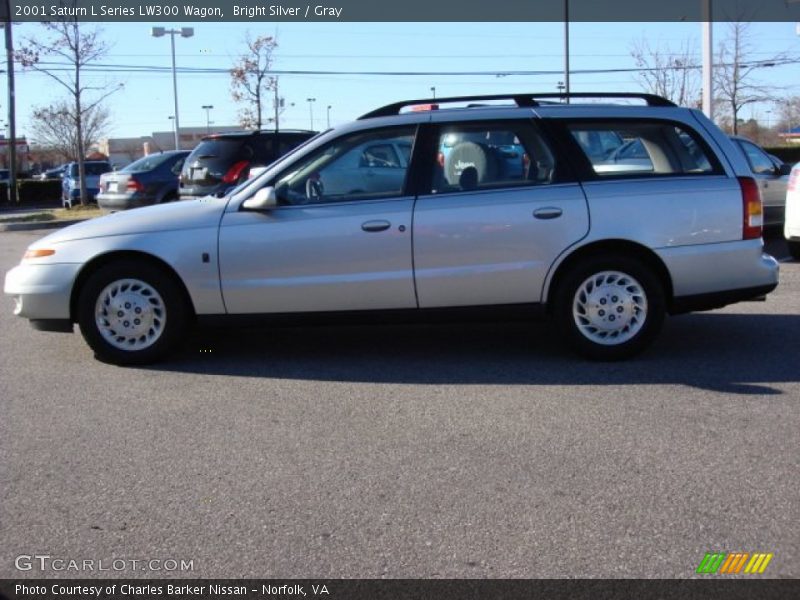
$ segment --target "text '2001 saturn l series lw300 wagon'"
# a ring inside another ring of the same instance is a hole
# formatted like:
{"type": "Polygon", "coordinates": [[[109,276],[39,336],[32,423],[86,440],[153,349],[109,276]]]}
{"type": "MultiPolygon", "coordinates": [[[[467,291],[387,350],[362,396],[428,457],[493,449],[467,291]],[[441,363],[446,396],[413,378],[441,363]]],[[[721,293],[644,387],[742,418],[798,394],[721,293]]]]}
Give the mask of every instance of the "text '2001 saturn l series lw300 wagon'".
{"type": "Polygon", "coordinates": [[[187,328],[209,317],[400,313],[413,315],[466,309],[549,314],[571,347],[592,359],[611,360],[632,356],[651,343],[667,314],[706,309],[765,296],[778,284],[778,263],[763,252],[761,196],[743,154],[698,110],[677,107],[661,97],[643,94],[571,94],[568,104],[552,93],[409,100],[380,108],[349,124],[318,135],[225,195],[137,209],[65,228],[31,245],[19,265],[6,275],[5,292],[15,298],[16,313],[43,330],[72,331],[75,322],[99,359],[119,364],[139,364],[160,360],[181,341],[187,328]],[[642,150],[628,159],[618,149],[635,141],[642,150]],[[588,101],[603,96],[603,104],[588,101]]]}

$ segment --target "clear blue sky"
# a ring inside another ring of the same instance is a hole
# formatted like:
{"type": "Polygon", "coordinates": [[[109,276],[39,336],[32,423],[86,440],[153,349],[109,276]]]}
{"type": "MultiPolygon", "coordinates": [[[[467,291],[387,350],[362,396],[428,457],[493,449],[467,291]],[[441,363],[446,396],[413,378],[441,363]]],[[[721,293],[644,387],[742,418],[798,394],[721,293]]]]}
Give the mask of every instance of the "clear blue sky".
{"type": "MultiPolygon", "coordinates": [[[[371,71],[466,71],[559,70],[563,68],[563,23],[247,23],[175,23],[163,23],[166,27],[194,26],[195,36],[189,39],[175,38],[178,66],[228,68],[243,50],[243,35],[278,34],[275,69],[371,71]]],[[[314,127],[325,127],[326,107],[331,104],[331,125],[350,120],[376,106],[406,98],[428,96],[433,85],[438,96],[519,91],[556,91],[556,83],[563,78],[560,74],[536,76],[464,76],[384,77],[316,75],[285,75],[280,78],[281,95],[296,106],[288,108],[281,118],[281,127],[308,128],[310,124],[308,97],[314,97],[314,127]]],[[[645,39],[653,46],[666,45],[676,48],[685,40],[690,40],[700,62],[700,23],[575,23],[571,25],[571,66],[573,70],[635,67],[629,52],[634,41],[645,39]]],[[[106,102],[112,113],[111,137],[133,137],[170,130],[173,108],[171,75],[167,73],[91,74],[90,84],[97,86],[125,85],[106,102]]],[[[230,96],[229,77],[224,74],[178,74],[181,126],[205,126],[205,113],[200,106],[213,104],[212,121],[219,125],[235,124],[237,108],[230,96]]],[[[169,37],[151,38],[149,23],[109,23],[98,25],[111,48],[103,63],[170,66],[169,37]]],[[[18,135],[26,135],[33,107],[48,104],[66,95],[44,75],[33,72],[17,71],[18,135]]],[[[765,58],[779,52],[800,58],[800,42],[793,23],[757,23],[751,25],[754,58],[765,58]]],[[[573,91],[636,91],[641,90],[633,73],[572,75],[573,91]]],[[[776,86],[776,96],[800,94],[800,64],[762,69],[760,82],[776,86]]],[[[44,28],[37,24],[15,25],[15,43],[20,44],[26,37],[41,36],[44,28]]],[[[744,115],[765,119],[769,104],[746,109],[744,115]]],[[[724,37],[727,25],[715,24],[716,41],[724,37]]],[[[5,114],[5,88],[0,103],[5,114]]]]}

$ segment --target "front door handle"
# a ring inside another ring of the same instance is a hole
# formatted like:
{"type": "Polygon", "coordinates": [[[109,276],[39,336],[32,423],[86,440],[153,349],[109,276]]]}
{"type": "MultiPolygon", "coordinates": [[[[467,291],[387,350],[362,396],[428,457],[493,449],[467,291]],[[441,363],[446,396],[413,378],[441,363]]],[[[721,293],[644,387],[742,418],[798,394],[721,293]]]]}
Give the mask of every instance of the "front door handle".
{"type": "Polygon", "coordinates": [[[538,219],[547,220],[557,218],[562,215],[562,209],[555,207],[544,207],[538,209],[533,212],[533,216],[538,219]]]}
{"type": "Polygon", "coordinates": [[[361,227],[363,231],[368,232],[378,232],[388,230],[391,226],[391,222],[384,220],[371,220],[363,223],[361,227]]]}

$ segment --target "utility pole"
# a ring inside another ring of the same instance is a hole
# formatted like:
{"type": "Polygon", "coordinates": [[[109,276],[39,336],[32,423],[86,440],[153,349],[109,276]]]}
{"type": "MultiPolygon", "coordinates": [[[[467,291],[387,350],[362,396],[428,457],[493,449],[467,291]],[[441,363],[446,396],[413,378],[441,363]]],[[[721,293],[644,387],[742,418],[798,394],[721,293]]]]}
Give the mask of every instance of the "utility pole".
{"type": "Polygon", "coordinates": [[[7,65],[8,95],[8,114],[9,132],[8,149],[9,177],[8,200],[10,204],[17,204],[16,141],[15,96],[13,47],[10,0],[5,0],[6,8],[9,20],[4,24],[5,34],[5,41],[7,65]]]}

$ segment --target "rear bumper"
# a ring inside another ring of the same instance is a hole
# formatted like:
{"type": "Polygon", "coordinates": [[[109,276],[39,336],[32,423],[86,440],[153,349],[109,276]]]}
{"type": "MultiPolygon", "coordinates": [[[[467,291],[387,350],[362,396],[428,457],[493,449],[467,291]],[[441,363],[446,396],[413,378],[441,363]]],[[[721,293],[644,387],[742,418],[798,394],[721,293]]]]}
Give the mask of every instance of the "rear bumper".
{"type": "Polygon", "coordinates": [[[670,310],[670,314],[679,314],[688,312],[710,310],[722,307],[731,304],[743,301],[754,300],[752,301],[763,300],[765,295],[771,292],[777,287],[777,283],[770,285],[719,292],[674,298],[670,310]]]}
{"type": "Polygon", "coordinates": [[[183,186],[179,188],[178,192],[181,200],[202,198],[210,195],[214,195],[232,188],[233,186],[229,184],[220,184],[216,185],[203,187],[201,186],[183,186]]]}
{"type": "Polygon", "coordinates": [[[124,210],[154,204],[155,200],[153,197],[138,193],[128,194],[99,193],[96,198],[99,208],[110,210],[124,210]]]}

